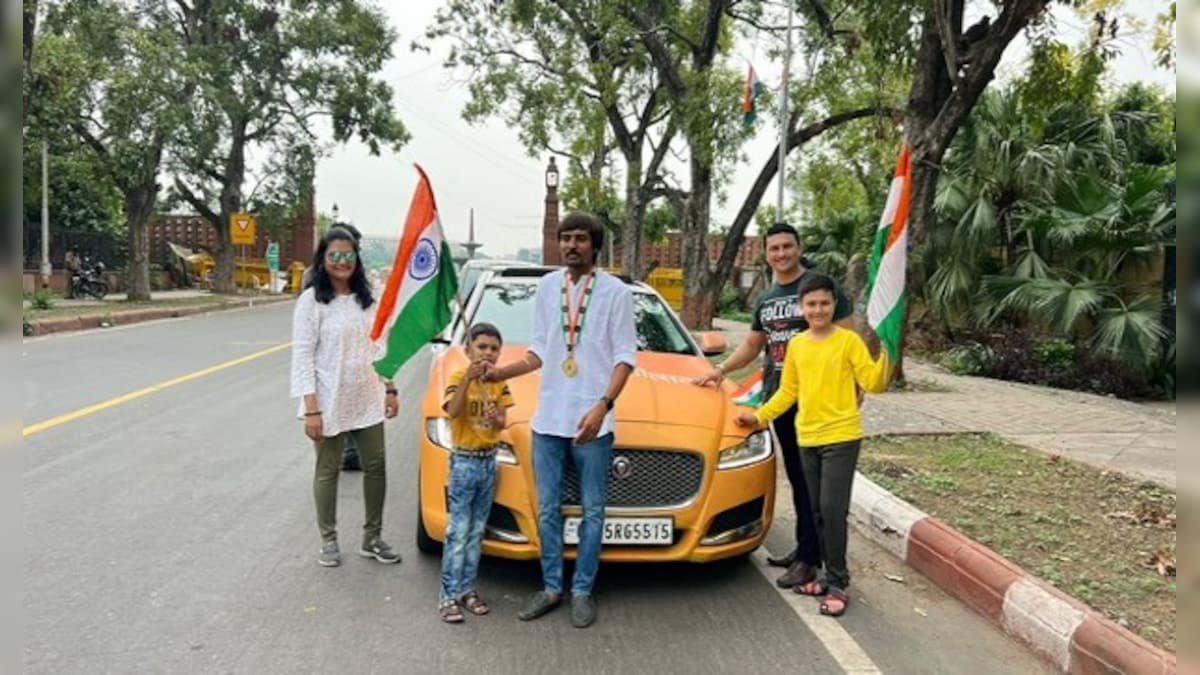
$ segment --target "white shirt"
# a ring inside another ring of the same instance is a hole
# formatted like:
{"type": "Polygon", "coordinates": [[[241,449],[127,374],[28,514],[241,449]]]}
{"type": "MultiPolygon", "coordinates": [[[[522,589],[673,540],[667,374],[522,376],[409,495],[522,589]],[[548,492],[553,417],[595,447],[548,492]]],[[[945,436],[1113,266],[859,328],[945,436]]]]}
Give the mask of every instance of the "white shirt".
{"type": "Polygon", "coordinates": [[[377,302],[364,311],[353,294],[336,296],[327,304],[317,302],[314,289],[308,288],[298,298],[294,312],[291,370],[291,396],[300,398],[298,417],[304,417],[304,395],[315,394],[323,425],[323,434],[330,438],[344,431],[367,428],[383,421],[385,401],[384,385],[374,369],[374,348],[369,336],[377,302]]]}
{"type": "MultiPolygon", "coordinates": [[[[621,362],[635,368],[637,344],[632,291],[623,281],[601,270],[594,271],[596,277],[583,321],[583,330],[578,333],[574,356],[579,370],[574,378],[563,374],[562,365],[567,356],[566,338],[563,332],[562,287],[566,269],[543,275],[536,292],[533,335],[529,350],[543,362],[538,404],[531,426],[537,433],[562,437],[575,437],[578,432],[577,426],[588,410],[597,404],[607,391],[614,368],[621,362]]],[[[571,313],[578,313],[579,297],[587,277],[582,277],[568,289],[571,313]]],[[[613,432],[613,416],[611,412],[605,416],[598,436],[613,432]]]]}

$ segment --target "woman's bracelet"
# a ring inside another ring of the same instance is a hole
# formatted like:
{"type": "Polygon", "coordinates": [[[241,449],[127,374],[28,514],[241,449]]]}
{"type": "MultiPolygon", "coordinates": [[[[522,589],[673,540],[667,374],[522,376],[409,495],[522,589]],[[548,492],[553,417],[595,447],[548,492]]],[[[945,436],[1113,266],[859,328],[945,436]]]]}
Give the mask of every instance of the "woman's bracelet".
{"type": "Polygon", "coordinates": [[[389,389],[385,389],[385,394],[388,395],[396,395],[398,394],[398,390],[394,388],[387,388],[389,389]]]}
{"type": "Polygon", "coordinates": [[[322,414],[321,411],[313,411],[309,412],[305,412],[303,415],[307,417],[318,416],[322,414]]]}

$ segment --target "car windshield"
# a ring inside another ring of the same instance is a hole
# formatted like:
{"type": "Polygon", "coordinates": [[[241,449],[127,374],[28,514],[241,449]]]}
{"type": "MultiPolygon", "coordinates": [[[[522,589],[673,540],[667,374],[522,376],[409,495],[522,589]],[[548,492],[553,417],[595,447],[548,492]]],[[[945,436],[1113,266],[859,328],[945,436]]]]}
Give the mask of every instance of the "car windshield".
{"type": "MultiPolygon", "coordinates": [[[[529,344],[531,339],[536,283],[505,283],[485,287],[472,323],[487,322],[496,325],[503,335],[506,344],[529,344]]],[[[639,350],[646,351],[685,354],[696,354],[683,328],[667,306],[656,295],[634,292],[633,297],[639,350]]]]}
{"type": "Polygon", "coordinates": [[[484,270],[484,268],[480,266],[466,265],[461,272],[461,278],[459,281],[459,292],[461,297],[468,298],[476,282],[484,270]]]}

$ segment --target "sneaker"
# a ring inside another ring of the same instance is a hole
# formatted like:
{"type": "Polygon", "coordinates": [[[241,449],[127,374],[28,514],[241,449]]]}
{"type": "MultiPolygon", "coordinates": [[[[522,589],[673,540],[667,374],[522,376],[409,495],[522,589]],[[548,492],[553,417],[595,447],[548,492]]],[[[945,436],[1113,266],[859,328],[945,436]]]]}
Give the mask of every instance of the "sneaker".
{"type": "Polygon", "coordinates": [[[358,553],[363,557],[372,558],[381,563],[388,564],[395,564],[401,562],[401,557],[399,553],[394,552],[390,546],[380,538],[377,538],[368,544],[364,544],[358,553]]]}
{"type": "Polygon", "coordinates": [[[336,540],[330,540],[323,543],[319,553],[318,562],[321,566],[330,567],[335,567],[341,564],[340,550],[336,540]]]}

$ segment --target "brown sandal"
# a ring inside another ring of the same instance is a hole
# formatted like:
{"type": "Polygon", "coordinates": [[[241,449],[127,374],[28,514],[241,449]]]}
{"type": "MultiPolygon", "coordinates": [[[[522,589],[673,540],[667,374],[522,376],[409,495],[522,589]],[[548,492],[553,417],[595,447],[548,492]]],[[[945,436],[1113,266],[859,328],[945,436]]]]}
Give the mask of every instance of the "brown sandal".
{"type": "Polygon", "coordinates": [[[468,611],[477,616],[487,615],[490,611],[489,606],[481,599],[475,591],[471,591],[462,597],[462,604],[468,611]]]}
{"type": "Polygon", "coordinates": [[[449,623],[460,623],[464,621],[465,617],[460,608],[459,603],[455,600],[448,600],[439,604],[439,611],[442,621],[449,623]]]}

